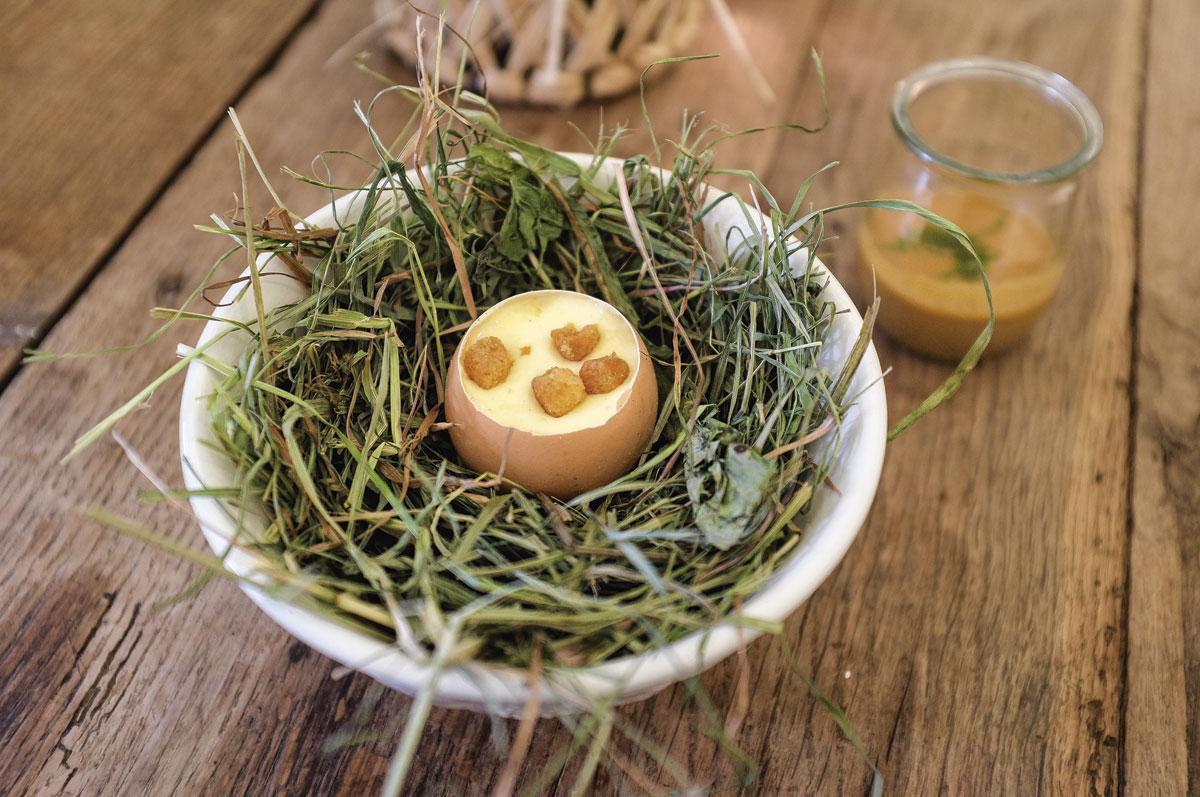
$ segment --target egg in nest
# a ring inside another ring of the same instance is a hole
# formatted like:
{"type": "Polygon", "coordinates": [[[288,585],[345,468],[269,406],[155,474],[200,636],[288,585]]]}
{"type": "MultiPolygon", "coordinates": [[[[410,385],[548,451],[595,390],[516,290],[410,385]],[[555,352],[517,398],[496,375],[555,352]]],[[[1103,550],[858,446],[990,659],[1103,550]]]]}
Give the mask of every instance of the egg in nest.
{"type": "Polygon", "coordinates": [[[658,394],[654,368],[640,335],[618,310],[598,298],[571,291],[543,290],[520,294],[500,302],[478,317],[467,331],[453,356],[447,377],[445,410],[453,443],[463,463],[479,471],[495,473],[530,490],[568,499],[609,482],[631,471],[650,440],[657,417],[658,394]]]}

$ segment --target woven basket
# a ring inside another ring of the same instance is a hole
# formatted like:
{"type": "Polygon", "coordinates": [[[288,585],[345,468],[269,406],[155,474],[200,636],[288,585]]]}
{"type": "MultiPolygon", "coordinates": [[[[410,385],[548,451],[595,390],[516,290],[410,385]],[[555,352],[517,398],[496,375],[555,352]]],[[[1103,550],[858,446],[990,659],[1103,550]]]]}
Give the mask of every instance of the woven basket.
{"type": "MultiPolygon", "coordinates": [[[[703,0],[411,0],[377,0],[377,13],[386,26],[386,41],[394,52],[411,67],[417,63],[416,19],[423,13],[425,64],[431,72],[434,66],[437,17],[444,9],[446,23],[470,42],[466,82],[474,91],[485,88],[490,100],[565,107],[590,99],[609,97],[637,87],[642,69],[656,60],[683,54],[697,28],[703,0]]],[[[452,83],[457,76],[465,44],[449,31],[444,35],[439,68],[443,83],[452,83]]]]}

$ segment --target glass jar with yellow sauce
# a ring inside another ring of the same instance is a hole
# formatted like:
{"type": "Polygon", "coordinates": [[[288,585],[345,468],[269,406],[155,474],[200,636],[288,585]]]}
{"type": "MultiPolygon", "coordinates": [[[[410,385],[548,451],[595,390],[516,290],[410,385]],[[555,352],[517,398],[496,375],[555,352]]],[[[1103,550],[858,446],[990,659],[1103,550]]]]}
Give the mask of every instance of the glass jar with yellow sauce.
{"type": "MultiPolygon", "coordinates": [[[[880,180],[876,196],[910,200],[958,224],[968,234],[983,263],[993,292],[996,326],[989,353],[1004,351],[1021,339],[1046,310],[1060,282],[1081,173],[1099,153],[1103,128],[1095,107],[1081,91],[1062,76],[1029,64],[981,56],[930,63],[898,83],[892,99],[892,122],[904,148],[880,180]]],[[[869,290],[873,283],[881,301],[877,323],[884,331],[915,351],[938,358],[957,359],[964,355],[987,322],[987,304],[974,259],[945,231],[909,213],[871,209],[858,232],[860,277],[869,290]]]]}

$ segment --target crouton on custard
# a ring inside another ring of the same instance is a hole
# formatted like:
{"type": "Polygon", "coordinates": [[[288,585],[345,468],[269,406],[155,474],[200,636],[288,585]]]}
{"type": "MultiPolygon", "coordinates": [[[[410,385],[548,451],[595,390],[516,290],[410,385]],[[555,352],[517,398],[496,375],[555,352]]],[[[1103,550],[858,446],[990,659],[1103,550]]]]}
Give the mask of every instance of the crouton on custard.
{"type": "Polygon", "coordinates": [[[629,377],[630,367],[625,361],[614,353],[610,355],[585,361],[582,365],[579,374],[587,394],[600,394],[610,392],[620,385],[629,377]]]}
{"type": "Polygon", "coordinates": [[[581,378],[567,368],[555,367],[532,379],[532,388],[536,399],[546,413],[554,417],[561,417],[579,405],[587,395],[581,378]]]}
{"type": "Polygon", "coordinates": [[[469,378],[484,389],[490,389],[505,381],[512,367],[512,360],[503,344],[497,337],[489,336],[477,341],[464,351],[462,359],[462,364],[469,378]]]}
{"type": "Polygon", "coordinates": [[[573,323],[569,323],[565,326],[551,331],[551,338],[554,346],[565,359],[575,362],[582,360],[595,348],[599,341],[600,333],[596,324],[589,324],[578,330],[573,323]]]}

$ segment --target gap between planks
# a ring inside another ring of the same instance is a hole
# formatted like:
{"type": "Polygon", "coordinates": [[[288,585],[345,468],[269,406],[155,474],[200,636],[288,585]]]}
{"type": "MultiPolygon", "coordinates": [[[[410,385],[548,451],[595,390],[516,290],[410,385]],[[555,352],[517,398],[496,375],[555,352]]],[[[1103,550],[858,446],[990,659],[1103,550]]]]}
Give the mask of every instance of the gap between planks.
{"type": "Polygon", "coordinates": [[[1127,718],[1129,707],[1129,665],[1133,542],[1135,526],[1137,440],[1139,415],[1138,370],[1140,351],[1140,293],[1143,270],[1142,253],[1142,207],[1146,178],[1146,120],[1153,0],[1144,0],[1140,36],[1139,88],[1135,150],[1135,189],[1132,206],[1133,275],[1129,316],[1130,336],[1130,357],[1127,386],[1129,409],[1126,467],[1127,471],[1126,496],[1127,511],[1124,547],[1124,593],[1122,597],[1122,634],[1120,684],[1118,710],[1117,795],[1125,794],[1127,778],[1127,718]]]}

